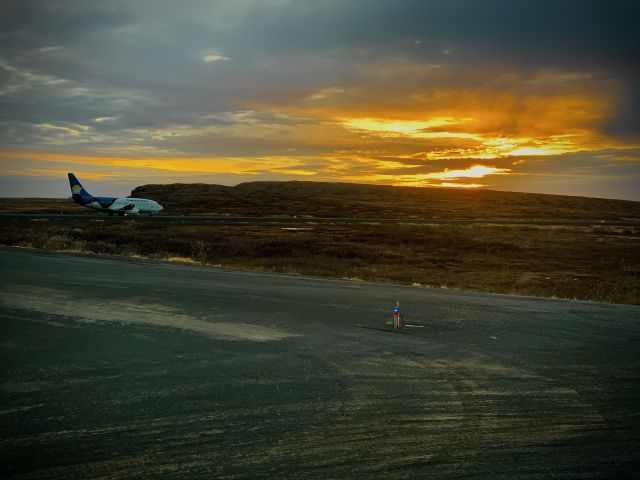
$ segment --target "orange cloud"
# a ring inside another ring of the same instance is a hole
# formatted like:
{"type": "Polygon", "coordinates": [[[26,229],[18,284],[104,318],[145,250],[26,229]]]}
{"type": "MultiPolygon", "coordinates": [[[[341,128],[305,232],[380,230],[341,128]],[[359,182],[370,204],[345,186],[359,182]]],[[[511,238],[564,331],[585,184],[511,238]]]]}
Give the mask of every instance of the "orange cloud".
{"type": "MultiPolygon", "coordinates": [[[[51,161],[121,170],[135,169],[166,177],[179,173],[193,176],[222,174],[251,178],[267,175],[285,179],[302,177],[324,180],[474,188],[486,186],[468,179],[514,175],[527,166],[525,159],[581,152],[614,151],[630,147],[600,132],[601,125],[614,114],[617,107],[616,84],[584,73],[543,71],[531,74],[495,69],[470,69],[406,64],[361,66],[362,81],[347,85],[321,85],[314,89],[272,92],[261,100],[244,103],[252,109],[213,115],[211,124],[179,125],[133,132],[131,145],[105,145],[93,147],[92,154],[82,155],[16,151],[0,152],[0,158],[6,162],[23,159],[41,163],[30,167],[32,172],[44,172],[51,161]],[[208,144],[222,152],[237,151],[238,155],[194,155],[188,148],[196,143],[204,153],[208,144]]],[[[71,142],[82,133],[76,125],[61,127],[49,124],[38,124],[40,130],[67,134],[71,142]]]]}
{"type": "MultiPolygon", "coordinates": [[[[282,173],[307,176],[317,172],[299,168],[303,161],[295,157],[265,157],[251,158],[229,157],[212,157],[200,158],[188,157],[170,158],[160,157],[130,158],[110,156],[80,155],[24,151],[0,151],[0,160],[35,160],[48,163],[65,163],[70,164],[150,170],[167,173],[214,174],[232,174],[255,175],[259,172],[282,173]]],[[[46,172],[50,173],[55,171],[38,168],[21,169],[0,167],[0,173],[9,174],[39,174],[36,172],[46,172]]],[[[55,170],[56,173],[64,170],[55,170]]]]}
{"type": "MultiPolygon", "coordinates": [[[[49,177],[65,177],[69,169],[58,169],[36,168],[22,169],[0,168],[0,173],[3,175],[28,176],[40,177],[44,176],[49,177]]],[[[118,176],[113,174],[99,173],[88,171],[76,170],[75,173],[84,179],[91,180],[103,180],[113,178],[118,176]]]]}
{"type": "Polygon", "coordinates": [[[360,84],[324,86],[313,92],[288,91],[274,93],[270,99],[250,104],[256,109],[340,124],[362,143],[391,155],[431,160],[448,158],[493,159],[511,157],[554,155],[621,147],[619,142],[608,138],[599,131],[600,126],[616,113],[618,101],[616,83],[586,73],[545,70],[533,73],[520,73],[509,70],[415,65],[405,62],[389,65],[369,65],[360,68],[363,80],[360,84]]]}

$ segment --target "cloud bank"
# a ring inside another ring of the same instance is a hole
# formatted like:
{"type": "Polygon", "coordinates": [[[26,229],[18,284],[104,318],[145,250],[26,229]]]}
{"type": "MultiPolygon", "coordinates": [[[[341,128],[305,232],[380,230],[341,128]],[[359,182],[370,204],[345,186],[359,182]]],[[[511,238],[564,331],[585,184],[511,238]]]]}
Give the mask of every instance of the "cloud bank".
{"type": "Polygon", "coordinates": [[[122,189],[149,182],[202,181],[230,184],[251,180],[296,179],[512,190],[636,199],[640,201],[640,38],[635,24],[640,8],[636,2],[459,1],[220,0],[179,2],[7,1],[0,8],[0,174],[4,183],[27,195],[65,195],[64,172],[71,170],[122,189]]]}

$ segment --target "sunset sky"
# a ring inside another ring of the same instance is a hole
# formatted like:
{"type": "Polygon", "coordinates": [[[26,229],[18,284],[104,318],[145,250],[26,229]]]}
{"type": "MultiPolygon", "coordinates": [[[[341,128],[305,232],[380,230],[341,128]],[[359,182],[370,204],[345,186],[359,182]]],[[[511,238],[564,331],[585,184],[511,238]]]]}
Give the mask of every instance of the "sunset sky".
{"type": "Polygon", "coordinates": [[[73,170],[93,194],[127,195],[137,185],[152,183],[201,182],[231,185],[254,180],[309,180],[458,188],[481,188],[640,200],[640,1],[377,0],[3,1],[0,5],[0,196],[68,197],[67,172],[73,170]]]}

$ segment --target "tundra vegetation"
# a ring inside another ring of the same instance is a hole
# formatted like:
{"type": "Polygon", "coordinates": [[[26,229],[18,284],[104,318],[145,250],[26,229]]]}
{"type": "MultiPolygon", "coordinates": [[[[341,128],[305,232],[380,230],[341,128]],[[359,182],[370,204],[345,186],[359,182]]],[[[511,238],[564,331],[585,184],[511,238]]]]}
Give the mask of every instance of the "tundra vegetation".
{"type": "Polygon", "coordinates": [[[167,215],[187,215],[187,222],[145,223],[126,218],[121,222],[102,221],[102,216],[63,201],[28,199],[5,199],[0,202],[0,212],[39,212],[43,210],[84,213],[94,216],[91,222],[84,220],[59,222],[45,219],[28,220],[5,217],[0,222],[0,245],[52,250],[117,255],[199,263],[211,266],[435,287],[621,303],[640,304],[640,202],[489,191],[463,191],[336,184],[257,182],[231,187],[208,185],[151,185],[137,188],[132,195],[156,199],[163,204],[167,215]],[[276,225],[270,224],[212,225],[189,223],[188,217],[205,214],[235,216],[298,216],[299,224],[276,225]],[[314,218],[354,218],[349,224],[314,223],[314,218]],[[387,218],[402,219],[398,224],[375,221],[387,218]]]}

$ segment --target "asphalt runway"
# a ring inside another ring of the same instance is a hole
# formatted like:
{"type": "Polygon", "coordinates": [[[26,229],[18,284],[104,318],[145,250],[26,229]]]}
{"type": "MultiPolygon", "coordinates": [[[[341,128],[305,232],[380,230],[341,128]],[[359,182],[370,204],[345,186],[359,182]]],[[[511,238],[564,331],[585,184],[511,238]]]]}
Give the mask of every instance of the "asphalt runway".
{"type": "Polygon", "coordinates": [[[0,369],[0,477],[5,478],[257,478],[514,479],[637,478],[640,474],[640,307],[497,295],[219,270],[187,265],[0,249],[0,369]],[[397,333],[386,332],[384,325],[394,301],[400,300],[407,323],[424,326],[397,333]]]}
{"type": "Polygon", "coordinates": [[[463,225],[484,224],[507,225],[528,225],[551,226],[557,225],[574,226],[585,226],[604,225],[608,226],[635,227],[640,226],[640,222],[633,219],[548,219],[486,218],[473,219],[405,217],[391,218],[381,218],[341,217],[337,218],[276,216],[223,216],[201,215],[160,215],[110,216],[104,213],[66,214],[28,214],[0,213],[0,223],[44,222],[59,223],[84,223],[103,222],[112,223],[133,222],[163,224],[216,225],[348,225],[385,224],[463,225]]]}

